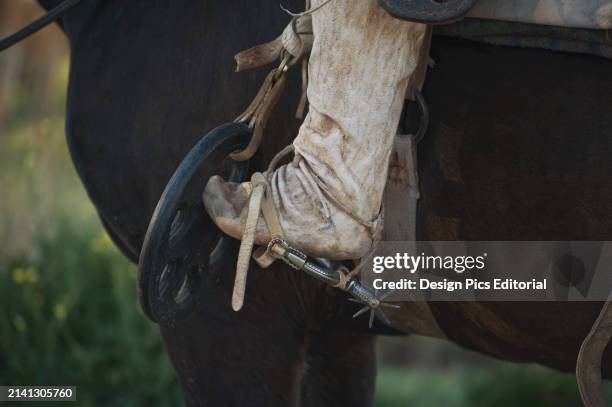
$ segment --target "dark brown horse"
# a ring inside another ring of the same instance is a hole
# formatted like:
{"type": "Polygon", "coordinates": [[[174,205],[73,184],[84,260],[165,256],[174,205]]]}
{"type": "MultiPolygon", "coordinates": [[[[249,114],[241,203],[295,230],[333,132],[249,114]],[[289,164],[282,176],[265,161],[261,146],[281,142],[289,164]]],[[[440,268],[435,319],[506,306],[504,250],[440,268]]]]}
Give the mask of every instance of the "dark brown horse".
{"type": "MultiPolygon", "coordinates": [[[[438,37],[434,38],[432,54],[437,63],[423,89],[432,114],[430,129],[419,149],[422,196],[418,212],[418,238],[424,240],[608,240],[612,238],[612,109],[612,62],[600,58],[539,50],[507,48],[438,37]]],[[[266,71],[233,73],[234,53],[275,37],[289,20],[275,4],[255,4],[251,1],[131,0],[85,0],[60,21],[71,43],[71,64],[66,125],[69,147],[77,170],[107,229],[117,245],[133,262],[137,260],[151,214],[170,176],[191,146],[208,130],[239,115],[255,93],[266,71]]],[[[250,276],[245,308],[237,314],[229,307],[234,271],[231,267],[203,280],[197,309],[188,320],[161,329],[188,405],[309,406],[372,405],[375,373],[374,334],[392,332],[379,326],[370,332],[365,319],[351,320],[352,307],[344,295],[279,264],[267,270],[254,270],[250,276]]],[[[431,303],[430,308],[447,338],[465,347],[507,360],[537,362],[566,371],[574,370],[579,347],[601,308],[601,303],[472,303],[431,303]]],[[[295,72],[267,130],[262,153],[268,159],[296,135],[299,122],[293,118],[299,89],[295,72]]],[[[612,375],[612,356],[605,354],[604,374],[612,375]]],[[[298,11],[302,2],[293,0],[284,5],[298,11]]],[[[47,7],[57,0],[44,0],[47,7]]]]}

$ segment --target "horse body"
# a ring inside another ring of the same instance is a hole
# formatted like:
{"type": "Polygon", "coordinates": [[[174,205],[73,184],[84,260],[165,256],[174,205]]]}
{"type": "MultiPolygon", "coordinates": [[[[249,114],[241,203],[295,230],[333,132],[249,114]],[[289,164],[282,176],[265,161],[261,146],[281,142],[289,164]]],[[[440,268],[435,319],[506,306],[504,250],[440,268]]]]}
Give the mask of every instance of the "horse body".
{"type": "MultiPolygon", "coordinates": [[[[432,115],[431,128],[418,150],[422,196],[419,206],[419,238],[423,240],[605,240],[610,238],[612,190],[609,134],[612,129],[612,80],[605,75],[612,63],[603,59],[533,50],[522,50],[437,38],[431,51],[438,65],[431,71],[424,90],[432,115]]],[[[86,0],[61,21],[71,43],[71,63],[66,126],[69,146],[75,166],[111,237],[128,257],[136,261],[151,215],[169,177],[188,150],[206,131],[237,116],[248,105],[266,71],[233,73],[233,54],[277,36],[289,19],[279,8],[269,6],[253,7],[249,1],[209,2],[146,0],[100,2],[86,0]]],[[[366,318],[351,320],[352,306],[346,303],[344,295],[278,263],[268,270],[255,270],[250,276],[245,308],[236,314],[230,307],[233,267],[203,280],[199,306],[188,320],[161,329],[188,404],[285,405],[301,401],[302,405],[367,405],[372,399],[375,370],[373,333],[389,332],[382,326],[368,332],[366,318]]],[[[501,358],[518,361],[534,361],[565,370],[573,370],[579,346],[602,306],[596,303],[430,303],[430,307],[446,337],[463,346],[501,358]]],[[[298,77],[291,73],[286,91],[269,123],[262,148],[265,160],[290,142],[300,123],[293,117],[299,97],[298,77]]],[[[407,314],[402,326],[403,332],[417,334],[407,314]]],[[[296,0],[285,5],[296,11],[304,5],[296,0]]],[[[608,353],[603,366],[612,366],[608,353]]]]}
{"type": "MultiPolygon", "coordinates": [[[[431,72],[424,92],[431,107],[433,125],[419,150],[422,199],[419,208],[419,240],[609,240],[612,229],[609,213],[612,194],[612,163],[607,159],[612,151],[610,138],[612,81],[607,77],[611,61],[598,58],[536,50],[507,49],[458,41],[435,41],[432,54],[439,64],[431,72]]],[[[504,358],[533,361],[569,371],[574,369],[577,353],[600,308],[601,303],[430,303],[436,319],[452,340],[470,348],[504,358]]]]}

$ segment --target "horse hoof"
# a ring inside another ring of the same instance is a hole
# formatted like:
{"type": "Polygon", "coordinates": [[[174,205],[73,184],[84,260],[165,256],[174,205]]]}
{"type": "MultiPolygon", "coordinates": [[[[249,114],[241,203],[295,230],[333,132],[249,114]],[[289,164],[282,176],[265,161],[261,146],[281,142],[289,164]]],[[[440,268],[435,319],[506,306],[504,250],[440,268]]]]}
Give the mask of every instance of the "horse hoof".
{"type": "Polygon", "coordinates": [[[205,211],[201,195],[208,179],[215,174],[222,174],[224,170],[231,170],[228,179],[234,182],[246,181],[250,175],[249,161],[236,162],[228,158],[229,154],[246,146],[252,134],[251,129],[241,123],[229,123],[217,127],[201,139],[190,151],[177,168],[164,190],[151,218],[140,255],[138,270],[138,284],[140,304],[146,316],[154,322],[169,325],[188,316],[198,302],[198,290],[203,274],[219,268],[233,242],[219,231],[205,211]]]}

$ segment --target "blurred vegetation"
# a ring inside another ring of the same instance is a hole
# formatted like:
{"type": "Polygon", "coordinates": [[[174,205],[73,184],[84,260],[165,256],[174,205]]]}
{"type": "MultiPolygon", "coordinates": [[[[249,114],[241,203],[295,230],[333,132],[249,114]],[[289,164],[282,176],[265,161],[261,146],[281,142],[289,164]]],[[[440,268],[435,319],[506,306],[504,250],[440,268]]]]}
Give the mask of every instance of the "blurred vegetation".
{"type": "MultiPolygon", "coordinates": [[[[446,341],[419,337],[401,338],[382,338],[379,344],[380,371],[377,380],[376,407],[416,406],[421,407],[492,407],[513,407],[522,406],[545,407],[575,407],[582,406],[574,374],[560,372],[534,364],[515,364],[496,360],[461,348],[446,341]]],[[[612,401],[612,386],[609,382],[605,387],[607,399],[612,401]]]]}
{"type": "Polygon", "coordinates": [[[10,103],[0,122],[0,277],[0,383],[4,385],[77,385],[78,406],[180,406],[180,396],[172,368],[165,353],[157,326],[147,321],[140,310],[136,295],[136,268],[119,253],[103,230],[71,163],[64,136],[64,110],[68,59],[64,57],[48,65],[51,83],[48,98],[42,99],[27,72],[17,77],[10,103]]]}
{"type": "Polygon", "coordinates": [[[379,376],[376,407],[418,406],[423,407],[461,407],[465,406],[480,407],[552,406],[557,407],[576,407],[581,405],[573,375],[560,375],[538,366],[527,367],[505,364],[485,370],[462,367],[446,370],[414,370],[407,372],[403,369],[384,369],[379,376]]]}
{"type": "Polygon", "coordinates": [[[0,257],[0,297],[2,301],[0,314],[0,384],[77,385],[79,406],[161,406],[178,405],[180,400],[173,373],[165,354],[159,333],[155,325],[145,320],[136,301],[134,268],[120,255],[100,228],[61,214],[52,216],[57,225],[49,236],[36,236],[30,253],[0,257]]]}
{"type": "MultiPolygon", "coordinates": [[[[144,319],[136,299],[136,270],[117,250],[103,230],[70,161],[63,131],[67,64],[66,52],[54,53],[53,61],[45,61],[43,71],[35,68],[22,47],[0,56],[0,384],[36,385],[77,385],[78,406],[180,406],[178,387],[156,326],[144,319]],[[25,63],[20,70],[14,67],[16,59],[25,63]]],[[[386,338],[380,342],[380,365],[375,404],[380,407],[419,406],[475,407],[484,406],[580,406],[574,377],[537,366],[516,365],[500,362],[462,350],[449,343],[418,338],[386,338]]],[[[49,41],[48,32],[44,31],[31,41],[49,41]]],[[[38,52],[31,42],[24,45],[38,52]]]]}

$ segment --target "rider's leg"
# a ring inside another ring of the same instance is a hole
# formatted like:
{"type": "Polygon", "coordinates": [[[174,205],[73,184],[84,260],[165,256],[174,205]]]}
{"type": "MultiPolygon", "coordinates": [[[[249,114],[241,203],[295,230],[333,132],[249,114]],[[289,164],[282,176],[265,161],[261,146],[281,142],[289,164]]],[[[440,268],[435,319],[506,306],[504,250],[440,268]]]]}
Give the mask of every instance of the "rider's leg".
{"type": "MultiPolygon", "coordinates": [[[[314,42],[310,58],[308,92],[309,112],[294,142],[295,160],[266,175],[271,185],[271,194],[287,241],[311,255],[337,259],[359,258],[371,247],[373,236],[381,227],[381,202],[387,175],[388,162],[408,83],[417,65],[426,30],[424,25],[402,21],[392,17],[379,7],[377,0],[332,0],[312,14],[314,42]]],[[[203,193],[206,209],[220,228],[229,235],[240,239],[243,231],[251,185],[227,183],[218,177],[212,177],[203,193]]],[[[266,245],[271,237],[264,220],[259,219],[255,241],[266,245]]],[[[313,1],[314,8],[323,1],[313,1]]]]}

